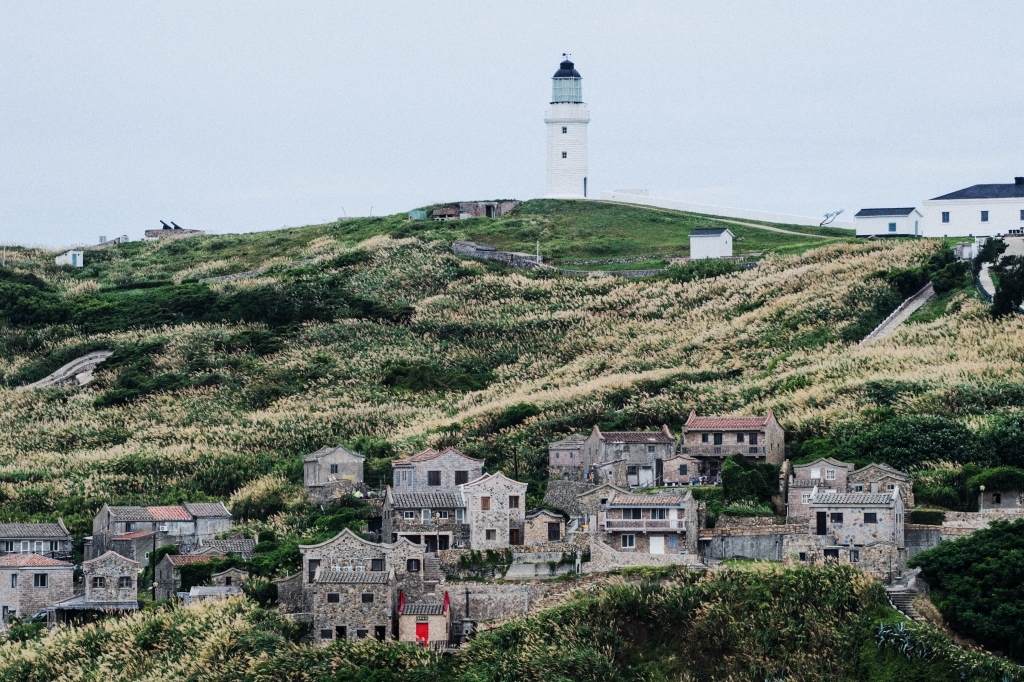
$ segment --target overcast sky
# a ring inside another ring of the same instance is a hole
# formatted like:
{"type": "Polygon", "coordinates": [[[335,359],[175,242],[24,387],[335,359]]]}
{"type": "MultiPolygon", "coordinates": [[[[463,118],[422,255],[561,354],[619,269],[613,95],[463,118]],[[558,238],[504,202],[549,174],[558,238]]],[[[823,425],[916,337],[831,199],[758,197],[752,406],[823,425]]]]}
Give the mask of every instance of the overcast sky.
{"type": "Polygon", "coordinates": [[[538,197],[544,192],[544,113],[561,53],[569,50],[583,78],[584,99],[591,107],[589,184],[594,191],[645,187],[655,196],[807,215],[868,206],[918,205],[921,200],[977,183],[1007,182],[1024,173],[1024,2],[737,2],[380,2],[31,2],[0,0],[0,242],[57,245],[94,242],[98,235],[139,237],[162,219],[217,233],[271,229],[358,215],[391,213],[445,200],[538,197]]]}

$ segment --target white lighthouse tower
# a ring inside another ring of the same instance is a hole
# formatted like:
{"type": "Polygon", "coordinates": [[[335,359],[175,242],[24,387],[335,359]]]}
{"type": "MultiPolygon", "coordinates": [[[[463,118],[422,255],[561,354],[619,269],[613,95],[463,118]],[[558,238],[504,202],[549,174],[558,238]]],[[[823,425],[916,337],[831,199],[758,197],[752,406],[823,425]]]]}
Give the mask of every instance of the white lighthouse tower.
{"type": "Polygon", "coordinates": [[[546,194],[547,198],[580,199],[586,198],[588,165],[587,150],[587,125],[590,119],[588,107],[582,100],[581,76],[566,53],[559,69],[553,77],[551,105],[545,118],[547,126],[547,157],[546,194]]]}

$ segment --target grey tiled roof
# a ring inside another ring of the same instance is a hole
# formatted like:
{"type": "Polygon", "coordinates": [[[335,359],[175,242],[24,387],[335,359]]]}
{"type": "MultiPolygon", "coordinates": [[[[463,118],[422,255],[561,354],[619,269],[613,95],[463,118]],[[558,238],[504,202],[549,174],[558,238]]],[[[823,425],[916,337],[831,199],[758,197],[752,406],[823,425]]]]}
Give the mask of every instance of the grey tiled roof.
{"type": "Polygon", "coordinates": [[[450,509],[464,507],[458,495],[451,493],[392,493],[395,508],[408,508],[413,509],[430,508],[450,509]]]}
{"type": "Polygon", "coordinates": [[[934,198],[934,200],[978,199],[1016,198],[1024,196],[1024,184],[1017,184],[979,184],[934,198]]]}
{"type": "Polygon", "coordinates": [[[549,448],[568,447],[581,445],[587,441],[581,434],[573,434],[559,441],[548,443],[549,448]]]}
{"type": "Polygon", "coordinates": [[[402,615],[443,615],[443,603],[406,603],[403,608],[402,615]]]}
{"type": "Polygon", "coordinates": [[[192,586],[189,593],[192,598],[208,596],[227,596],[241,594],[243,589],[240,586],[233,585],[229,586],[192,586]]]}
{"type": "Polygon", "coordinates": [[[111,518],[117,521],[153,521],[154,519],[146,507],[138,506],[110,506],[109,510],[111,518]]]}
{"type": "Polygon", "coordinates": [[[193,503],[187,502],[182,504],[187,511],[196,517],[219,517],[230,518],[231,514],[221,502],[211,503],[201,502],[203,503],[193,503]]]}
{"type": "Polygon", "coordinates": [[[812,499],[812,504],[819,505],[887,505],[891,503],[893,499],[892,493],[833,493],[831,494],[819,494],[812,499]]]}
{"type": "Polygon", "coordinates": [[[856,213],[854,217],[892,217],[907,216],[916,209],[913,207],[901,207],[899,208],[868,208],[862,209],[856,213]]]}
{"type": "Polygon", "coordinates": [[[663,494],[646,495],[642,494],[617,494],[610,501],[611,506],[629,506],[633,507],[642,506],[679,506],[683,501],[683,496],[675,494],[663,494]]]}
{"type": "Polygon", "coordinates": [[[60,524],[54,523],[0,523],[0,538],[67,538],[71,536],[66,529],[62,528],[60,524]]]}
{"type": "Polygon", "coordinates": [[[339,452],[341,452],[360,459],[364,459],[364,456],[353,452],[342,446],[337,446],[333,447],[329,446],[325,446],[319,450],[312,453],[304,457],[303,462],[311,462],[319,460],[321,457],[339,452]]]}
{"type": "Polygon", "coordinates": [[[200,546],[196,548],[195,553],[199,553],[205,549],[218,550],[227,553],[232,553],[240,555],[252,555],[256,542],[254,539],[239,538],[228,538],[230,539],[212,540],[204,541],[200,546]]]}
{"type": "Polygon", "coordinates": [[[329,570],[325,571],[321,568],[319,571],[315,582],[319,583],[338,584],[388,584],[388,574],[380,571],[339,571],[329,570]]]}
{"type": "Polygon", "coordinates": [[[603,439],[607,442],[638,443],[675,443],[674,439],[667,436],[661,431],[643,431],[641,432],[602,432],[603,439]]]}
{"type": "Polygon", "coordinates": [[[86,595],[80,595],[55,604],[50,607],[51,609],[70,610],[125,611],[139,610],[139,605],[138,601],[113,602],[97,601],[86,601],[86,595]]]}

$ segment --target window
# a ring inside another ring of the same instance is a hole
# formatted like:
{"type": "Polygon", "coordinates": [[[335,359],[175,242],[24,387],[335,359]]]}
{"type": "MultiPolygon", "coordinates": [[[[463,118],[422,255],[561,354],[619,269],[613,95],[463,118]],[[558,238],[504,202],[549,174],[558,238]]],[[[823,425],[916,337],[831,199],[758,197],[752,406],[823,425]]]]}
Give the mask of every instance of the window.
{"type": "Polygon", "coordinates": [[[44,573],[38,574],[33,574],[33,588],[48,588],[48,574],[44,573]]]}
{"type": "Polygon", "coordinates": [[[836,478],[836,474],[835,470],[831,469],[827,469],[829,470],[826,470],[826,480],[830,480],[834,481],[836,478]]]}
{"type": "Polygon", "coordinates": [[[548,541],[560,541],[560,523],[556,522],[548,523],[548,541]]]}
{"type": "Polygon", "coordinates": [[[895,486],[894,484],[890,483],[886,485],[886,487],[887,491],[891,491],[894,490],[895,486]]]}
{"type": "MultiPolygon", "coordinates": [[[[233,582],[232,576],[226,576],[225,579],[225,586],[232,586],[233,582]]],[[[126,584],[118,585],[121,587],[130,587],[130,579],[126,584]]],[[[126,579],[122,577],[120,580],[125,581],[126,579]]]]}
{"type": "Polygon", "coordinates": [[[385,563],[383,558],[378,558],[376,559],[371,559],[371,571],[379,572],[384,570],[385,563]]]}
{"type": "Polygon", "coordinates": [[[50,551],[51,553],[55,553],[59,551],[59,542],[57,541],[50,541],[49,546],[50,551]]]}
{"type": "Polygon", "coordinates": [[[662,508],[656,508],[651,510],[651,519],[656,520],[662,520],[666,519],[666,509],[662,508]]]}
{"type": "MultiPolygon", "coordinates": [[[[132,588],[132,578],[129,576],[120,576],[118,579],[118,588],[132,588]]],[[[226,581],[226,585],[230,585],[231,578],[227,576],[226,581]]]]}
{"type": "Polygon", "coordinates": [[[865,512],[864,515],[864,524],[873,524],[877,523],[877,513],[873,512],[865,512]]]}
{"type": "Polygon", "coordinates": [[[465,519],[465,508],[457,508],[455,511],[455,518],[457,523],[464,523],[465,519]]]}
{"type": "Polygon", "coordinates": [[[17,581],[18,576],[16,573],[12,573],[10,577],[10,585],[12,589],[16,589],[18,585],[18,579],[17,581]]]}
{"type": "Polygon", "coordinates": [[[688,470],[687,472],[688,465],[684,464],[680,465],[679,466],[679,475],[682,476],[687,476],[688,474],[688,470]]]}
{"type": "Polygon", "coordinates": [[[464,484],[468,482],[468,471],[455,471],[455,484],[457,485],[464,484]]]}
{"type": "Polygon", "coordinates": [[[43,542],[41,541],[36,541],[34,544],[34,552],[38,554],[42,554],[43,550],[43,542]]]}
{"type": "Polygon", "coordinates": [[[811,479],[820,479],[821,476],[820,469],[812,469],[810,475],[811,479]]]}
{"type": "Polygon", "coordinates": [[[320,629],[320,638],[323,640],[328,640],[332,639],[333,632],[329,629],[320,629]]]}
{"type": "Polygon", "coordinates": [[[642,508],[624,508],[622,511],[622,519],[642,519],[642,508]]]}
{"type": "Polygon", "coordinates": [[[745,439],[743,433],[737,433],[737,443],[743,443],[745,439]]]}
{"type": "Polygon", "coordinates": [[[709,441],[709,434],[707,433],[702,433],[701,436],[701,442],[704,443],[708,443],[709,441]]]}
{"type": "Polygon", "coordinates": [[[625,534],[621,536],[621,548],[635,548],[635,534],[625,534]]]}
{"type": "Polygon", "coordinates": [[[607,505],[608,501],[608,498],[601,498],[600,503],[602,506],[607,505]]]}
{"type": "Polygon", "coordinates": [[[339,465],[337,464],[330,464],[330,474],[338,474],[339,472],[339,465]]]}
{"type": "Polygon", "coordinates": [[[3,552],[15,552],[15,543],[12,541],[3,541],[3,552]]]}
{"type": "Polygon", "coordinates": [[[560,454],[559,452],[555,452],[555,457],[557,459],[555,460],[560,459],[560,454]]]}
{"type": "Polygon", "coordinates": [[[125,524],[125,532],[127,533],[136,531],[135,530],[135,526],[137,525],[133,522],[128,522],[126,523],[125,524]]]}
{"type": "Polygon", "coordinates": [[[750,445],[758,445],[758,438],[759,434],[757,432],[748,434],[748,441],[750,445]]]}
{"type": "Polygon", "coordinates": [[[567,158],[567,152],[563,151],[562,153],[562,157],[563,159],[567,158]]]}
{"type": "Polygon", "coordinates": [[[307,564],[308,570],[308,582],[314,582],[316,572],[319,567],[320,563],[320,559],[310,559],[307,564]]]}
{"type": "Polygon", "coordinates": [[[416,518],[416,512],[407,510],[402,512],[403,521],[404,520],[414,521],[416,518]]]}
{"type": "Polygon", "coordinates": [[[854,491],[857,492],[863,492],[863,484],[856,484],[854,487],[854,491]]]}
{"type": "Polygon", "coordinates": [[[385,641],[386,635],[386,627],[378,625],[374,627],[374,635],[375,639],[382,642],[385,641]]]}
{"type": "Polygon", "coordinates": [[[800,552],[799,555],[799,560],[802,561],[806,561],[806,553],[804,552],[800,552]]]}
{"type": "Polygon", "coordinates": [[[92,588],[96,589],[100,589],[105,588],[105,577],[101,576],[93,576],[91,583],[92,588]]]}
{"type": "Polygon", "coordinates": [[[374,593],[361,593],[361,603],[365,604],[369,604],[374,602],[374,593]]]}
{"type": "Polygon", "coordinates": [[[364,639],[366,638],[368,634],[368,630],[366,629],[357,629],[356,634],[356,638],[359,639],[364,639]]]}
{"type": "Polygon", "coordinates": [[[333,592],[331,593],[327,593],[327,603],[340,603],[340,593],[333,592]]]}
{"type": "Polygon", "coordinates": [[[496,540],[496,529],[485,529],[485,539],[488,541],[492,541],[496,540]]]}
{"type": "Polygon", "coordinates": [[[992,498],[992,503],[995,504],[1001,504],[1001,493],[993,493],[992,498]]]}
{"type": "Polygon", "coordinates": [[[650,454],[654,454],[657,448],[653,445],[648,445],[647,448],[647,452],[650,454]]]}
{"type": "Polygon", "coordinates": [[[723,440],[722,435],[721,433],[715,433],[713,439],[713,444],[716,445],[722,445],[723,440]]]}
{"type": "Polygon", "coordinates": [[[843,513],[832,512],[830,515],[830,521],[833,523],[843,523],[843,513]]]}
{"type": "Polygon", "coordinates": [[[337,639],[346,640],[347,638],[347,626],[335,626],[335,636],[337,639]]]}
{"type": "Polygon", "coordinates": [[[562,129],[562,133],[565,134],[567,133],[567,126],[563,126],[562,129]]]}
{"type": "Polygon", "coordinates": [[[851,549],[849,555],[849,559],[851,563],[855,563],[859,562],[859,550],[851,549]]]}
{"type": "Polygon", "coordinates": [[[441,471],[428,471],[428,486],[441,486],[441,471]]]}
{"type": "Polygon", "coordinates": [[[411,485],[412,479],[412,471],[408,470],[399,470],[396,475],[396,485],[411,485]]]}
{"type": "Polygon", "coordinates": [[[439,520],[446,521],[449,519],[449,514],[450,514],[448,510],[442,510],[437,512],[438,518],[439,520]]]}
{"type": "Polygon", "coordinates": [[[891,223],[888,223],[888,230],[891,234],[892,233],[896,232],[897,227],[897,223],[893,222],[889,222],[891,223]]]}
{"type": "Polygon", "coordinates": [[[980,212],[981,214],[981,222],[988,222],[989,220],[989,211],[985,210],[984,210],[980,212]]]}
{"type": "Polygon", "coordinates": [[[21,553],[29,553],[30,551],[30,543],[27,541],[22,541],[21,544],[21,553]]]}
{"type": "Polygon", "coordinates": [[[627,444],[622,446],[622,451],[625,452],[630,452],[630,445],[627,444]]]}
{"type": "Polygon", "coordinates": [[[801,504],[809,504],[811,495],[810,493],[805,493],[801,494],[801,504]]]}
{"type": "Polygon", "coordinates": [[[1023,221],[1024,221],[1024,209],[1021,209],[1020,212],[1020,220],[1023,221]]]}
{"type": "Polygon", "coordinates": [[[942,212],[941,217],[941,222],[944,223],[949,223],[950,221],[950,212],[946,211],[947,212],[942,212]]]}
{"type": "Polygon", "coordinates": [[[420,559],[407,559],[407,571],[414,573],[420,571],[420,559]]]}
{"type": "Polygon", "coordinates": [[[421,519],[422,523],[429,523],[430,519],[430,508],[421,509],[421,519]]]}
{"type": "Polygon", "coordinates": [[[491,500],[489,496],[484,496],[480,498],[480,509],[485,511],[492,509],[490,504],[491,500]]]}
{"type": "Polygon", "coordinates": [[[520,499],[518,495],[510,495],[508,504],[510,509],[518,509],[520,505],[520,499]]]}

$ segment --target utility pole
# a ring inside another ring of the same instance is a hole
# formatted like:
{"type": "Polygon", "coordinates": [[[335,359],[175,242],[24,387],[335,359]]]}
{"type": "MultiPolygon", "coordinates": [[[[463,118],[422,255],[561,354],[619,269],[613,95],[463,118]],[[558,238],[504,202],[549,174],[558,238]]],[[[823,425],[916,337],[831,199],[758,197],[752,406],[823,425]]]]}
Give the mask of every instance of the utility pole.
{"type": "Polygon", "coordinates": [[[151,586],[152,600],[156,601],[155,593],[156,587],[156,531],[154,528],[152,539],[152,550],[149,562],[152,574],[151,586]]]}

